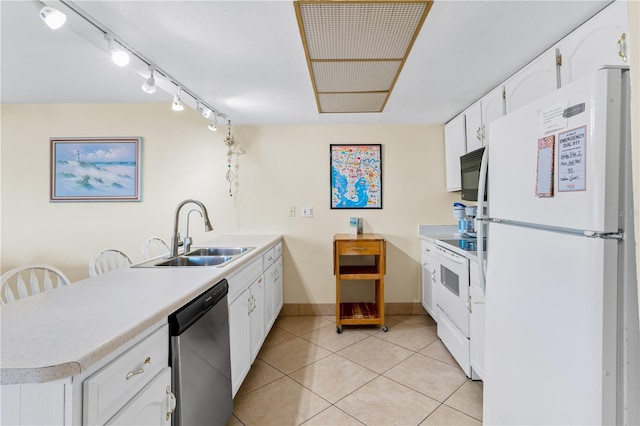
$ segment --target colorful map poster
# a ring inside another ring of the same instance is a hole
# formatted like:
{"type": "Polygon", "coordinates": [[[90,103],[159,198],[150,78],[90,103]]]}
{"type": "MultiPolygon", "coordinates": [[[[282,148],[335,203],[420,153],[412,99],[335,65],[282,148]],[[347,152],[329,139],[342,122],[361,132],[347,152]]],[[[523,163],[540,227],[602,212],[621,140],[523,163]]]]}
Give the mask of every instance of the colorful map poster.
{"type": "Polygon", "coordinates": [[[364,209],[368,208],[375,209],[382,209],[382,187],[381,144],[367,145],[332,145],[330,146],[331,160],[331,209],[364,209]]]}

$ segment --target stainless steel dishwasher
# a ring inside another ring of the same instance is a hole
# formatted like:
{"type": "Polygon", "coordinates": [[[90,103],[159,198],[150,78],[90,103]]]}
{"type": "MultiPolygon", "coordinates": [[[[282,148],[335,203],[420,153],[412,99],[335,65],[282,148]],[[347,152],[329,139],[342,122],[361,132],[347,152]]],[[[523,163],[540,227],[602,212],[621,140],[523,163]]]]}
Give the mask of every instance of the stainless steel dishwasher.
{"type": "Polygon", "coordinates": [[[177,402],[172,422],[173,426],[225,425],[232,414],[233,407],[231,377],[229,329],[227,296],[228,292],[228,284],[226,280],[222,280],[213,287],[187,304],[169,317],[170,333],[170,358],[172,369],[172,383],[177,402]]]}

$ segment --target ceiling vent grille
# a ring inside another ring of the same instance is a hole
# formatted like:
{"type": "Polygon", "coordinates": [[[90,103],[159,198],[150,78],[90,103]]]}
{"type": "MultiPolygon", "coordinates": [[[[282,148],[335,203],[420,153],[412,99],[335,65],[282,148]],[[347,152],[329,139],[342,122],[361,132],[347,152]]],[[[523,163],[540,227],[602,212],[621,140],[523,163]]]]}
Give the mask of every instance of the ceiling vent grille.
{"type": "Polygon", "coordinates": [[[319,113],[349,113],[382,112],[417,36],[430,9],[432,1],[391,0],[367,1],[297,0],[294,4],[319,113]]]}

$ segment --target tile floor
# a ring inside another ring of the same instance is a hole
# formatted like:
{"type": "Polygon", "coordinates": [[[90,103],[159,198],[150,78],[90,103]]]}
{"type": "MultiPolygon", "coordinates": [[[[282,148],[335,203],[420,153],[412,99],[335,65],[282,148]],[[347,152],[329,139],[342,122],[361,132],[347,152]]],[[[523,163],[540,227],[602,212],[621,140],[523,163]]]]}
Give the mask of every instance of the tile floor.
{"type": "Polygon", "coordinates": [[[309,425],[337,426],[345,425],[482,425],[482,382],[469,380],[459,367],[438,338],[434,321],[427,315],[396,315],[385,318],[390,331],[384,333],[377,327],[344,327],[342,335],[336,333],[335,318],[326,316],[292,316],[279,318],[267,338],[252,368],[234,400],[234,414],[227,425],[309,425]]]}

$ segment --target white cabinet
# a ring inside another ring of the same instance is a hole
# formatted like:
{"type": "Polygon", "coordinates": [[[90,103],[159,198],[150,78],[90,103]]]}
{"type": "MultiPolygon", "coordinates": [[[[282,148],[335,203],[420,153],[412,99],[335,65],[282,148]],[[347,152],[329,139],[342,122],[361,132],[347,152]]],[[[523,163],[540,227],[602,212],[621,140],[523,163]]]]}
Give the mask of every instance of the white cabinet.
{"type": "Polygon", "coordinates": [[[599,13],[564,38],[557,44],[561,57],[560,75],[561,85],[565,85],[585,75],[595,71],[604,65],[611,65],[618,66],[629,65],[628,9],[628,2],[619,0],[609,5],[599,13]]]}
{"type": "Polygon", "coordinates": [[[278,243],[275,247],[270,250],[263,258],[265,273],[265,328],[266,334],[271,329],[283,305],[282,257],[281,256],[282,248],[282,244],[278,243]]]}
{"type": "Polygon", "coordinates": [[[466,124],[466,153],[471,152],[486,146],[489,136],[490,123],[504,115],[504,101],[503,86],[498,86],[473,104],[464,111],[466,124]]]}
{"type": "Polygon", "coordinates": [[[466,153],[466,142],[465,119],[464,113],[461,113],[450,121],[445,124],[445,148],[446,170],[446,183],[448,191],[459,191],[461,187],[460,157],[466,153]]]}
{"type": "Polygon", "coordinates": [[[235,395],[251,367],[251,342],[250,335],[247,331],[251,329],[251,323],[249,314],[250,298],[248,289],[246,289],[237,299],[230,303],[229,308],[230,348],[231,365],[232,387],[232,394],[235,395]]]}
{"type": "Polygon", "coordinates": [[[547,94],[552,92],[558,88],[558,69],[555,49],[549,49],[511,77],[505,83],[505,107],[506,115],[525,105],[547,94]]]}
{"type": "Polygon", "coordinates": [[[121,410],[106,425],[137,425],[141,426],[148,425],[152,425],[167,426],[171,424],[171,414],[175,408],[176,400],[171,390],[171,368],[165,368],[140,392],[121,410]]]}
{"type": "Polygon", "coordinates": [[[478,264],[472,261],[470,264],[470,363],[474,373],[482,380],[484,377],[485,341],[485,296],[479,282],[478,264]]]}
{"type": "Polygon", "coordinates": [[[245,378],[265,337],[264,320],[264,284],[262,258],[252,261],[246,268],[227,278],[230,290],[228,298],[229,304],[230,350],[231,360],[232,390],[234,396],[245,378]]]}
{"type": "Polygon", "coordinates": [[[264,279],[263,275],[260,275],[248,289],[250,306],[248,314],[250,318],[251,356],[251,364],[254,361],[266,336],[265,330],[264,313],[265,300],[264,279]]]}
{"type": "Polygon", "coordinates": [[[422,240],[422,247],[421,259],[422,265],[422,305],[432,318],[438,323],[438,318],[436,314],[437,296],[437,291],[436,284],[437,280],[436,276],[437,272],[437,262],[434,256],[435,252],[435,244],[422,240]]]}
{"type": "MultiPolygon", "coordinates": [[[[161,371],[170,370],[168,365],[169,353],[169,338],[168,325],[164,325],[132,347],[114,360],[83,381],[83,423],[88,425],[99,424],[104,424],[122,410],[138,393],[145,392],[152,381],[161,371]]],[[[171,391],[169,377],[169,393],[171,391]]],[[[157,394],[152,397],[157,399],[157,394]]]]}

